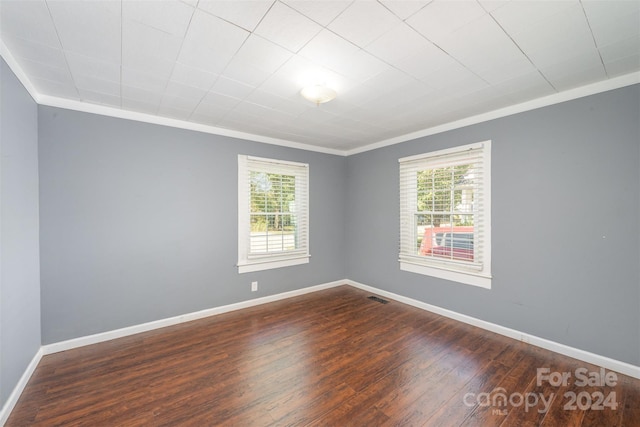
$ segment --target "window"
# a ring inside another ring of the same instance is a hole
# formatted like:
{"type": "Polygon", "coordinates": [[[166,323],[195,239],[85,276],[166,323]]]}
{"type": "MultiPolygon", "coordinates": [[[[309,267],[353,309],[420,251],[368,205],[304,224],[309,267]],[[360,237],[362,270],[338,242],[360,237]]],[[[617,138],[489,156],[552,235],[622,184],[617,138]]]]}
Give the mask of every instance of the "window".
{"type": "Polygon", "coordinates": [[[308,165],[306,164],[238,155],[239,209],[239,258],[238,265],[240,273],[269,269],[300,264],[309,262],[308,215],[308,165]]]}
{"type": "Polygon", "coordinates": [[[401,270],[429,275],[487,288],[491,288],[491,272],[490,161],[491,141],[479,143],[399,159],[400,165],[400,214],[401,228],[399,261],[401,270]]]}

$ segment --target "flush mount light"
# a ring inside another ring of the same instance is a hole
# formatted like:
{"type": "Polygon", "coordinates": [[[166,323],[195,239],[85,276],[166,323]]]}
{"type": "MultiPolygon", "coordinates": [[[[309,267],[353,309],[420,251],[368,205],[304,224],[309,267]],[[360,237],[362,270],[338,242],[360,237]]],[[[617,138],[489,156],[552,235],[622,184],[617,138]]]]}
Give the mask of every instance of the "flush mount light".
{"type": "Polygon", "coordinates": [[[301,94],[304,98],[316,104],[317,105],[328,102],[334,99],[337,95],[336,91],[323,85],[312,85],[302,89],[301,94]]]}

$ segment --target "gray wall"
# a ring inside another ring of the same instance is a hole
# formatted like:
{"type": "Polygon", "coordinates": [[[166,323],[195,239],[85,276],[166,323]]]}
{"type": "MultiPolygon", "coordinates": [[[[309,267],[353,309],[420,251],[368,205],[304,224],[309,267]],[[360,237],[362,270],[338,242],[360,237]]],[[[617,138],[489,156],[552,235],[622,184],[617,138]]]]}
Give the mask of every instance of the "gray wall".
{"type": "Polygon", "coordinates": [[[64,340],[344,278],[350,279],[595,353],[640,365],[640,87],[632,86],[344,158],[53,108],[39,106],[42,303],[43,344],[64,340]],[[493,288],[488,290],[400,271],[397,259],[398,235],[398,157],[485,140],[493,140],[493,288]],[[242,153],[311,163],[311,264],[242,275],[236,269],[237,241],[236,155],[242,153]],[[251,294],[248,283],[258,279],[261,291],[251,294]]]}
{"type": "Polygon", "coordinates": [[[38,241],[38,166],[37,143],[37,105],[3,60],[0,59],[0,251],[0,408],[4,405],[15,386],[40,347],[41,340],[40,325],[39,246],[38,241]]]}
{"type": "Polygon", "coordinates": [[[345,168],[346,158],[90,114],[39,106],[40,201],[41,211],[42,331],[44,344],[65,340],[341,279],[346,277],[344,245],[345,168]],[[237,274],[237,154],[244,154],[310,163],[310,264],[245,274],[237,274]],[[259,281],[259,292],[249,292],[252,280],[259,281]]]}
{"type": "Polygon", "coordinates": [[[349,157],[347,161],[347,277],[356,281],[591,352],[640,366],[640,240],[640,86],[636,85],[443,133],[349,157]],[[399,270],[398,255],[399,216],[398,199],[398,158],[424,152],[492,139],[492,290],[487,290],[399,270]]]}

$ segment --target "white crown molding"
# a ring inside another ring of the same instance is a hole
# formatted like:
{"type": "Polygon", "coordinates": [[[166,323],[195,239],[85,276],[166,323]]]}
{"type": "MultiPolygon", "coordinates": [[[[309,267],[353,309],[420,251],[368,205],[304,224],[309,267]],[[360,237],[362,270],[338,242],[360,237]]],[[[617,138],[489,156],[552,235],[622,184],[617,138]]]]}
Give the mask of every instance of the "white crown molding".
{"type": "Polygon", "coordinates": [[[440,315],[505,336],[539,347],[592,364],[606,368],[635,378],[640,379],[640,366],[634,365],[607,357],[542,338],[456,312],[436,306],[417,300],[347,279],[346,283],[357,288],[440,315]]]}
{"type": "Polygon", "coordinates": [[[31,82],[28,78],[26,74],[18,63],[15,58],[5,44],[3,40],[0,39],[0,55],[5,61],[9,67],[34,100],[38,104],[40,96],[38,92],[31,82]]]}
{"type": "Polygon", "coordinates": [[[108,106],[67,99],[41,94],[37,90],[2,40],[0,40],[0,54],[25,88],[36,102],[41,105],[67,109],[77,111],[136,121],[223,136],[297,149],[335,155],[344,156],[345,151],[275,138],[201,124],[143,113],[130,111],[108,106]]]}
{"type": "Polygon", "coordinates": [[[0,54],[33,98],[38,104],[154,124],[247,140],[309,151],[341,156],[349,156],[405,142],[475,124],[508,116],[628,86],[640,83],[640,72],[636,72],[546,96],[522,103],[462,119],[403,135],[348,150],[341,150],[318,146],[206,125],[181,120],[166,118],[149,114],[134,112],[106,106],[40,94],[32,84],[20,66],[2,40],[0,40],[0,54]]]}
{"type": "Polygon", "coordinates": [[[0,426],[4,426],[28,382],[38,365],[44,354],[42,347],[40,347],[25,370],[12,392],[0,411],[0,426]]]}
{"type": "Polygon", "coordinates": [[[344,155],[349,156],[405,142],[484,122],[540,108],[624,87],[640,83],[640,72],[636,72],[614,78],[565,91],[557,93],[540,98],[481,114],[447,123],[374,143],[346,151],[344,155]]]}
{"type": "Polygon", "coordinates": [[[42,105],[113,117],[160,125],[176,128],[229,137],[297,149],[335,155],[344,155],[344,151],[286,140],[238,131],[191,122],[163,117],[145,113],[135,112],[107,106],[94,104],[44,95],[38,95],[38,103],[42,105]]]}

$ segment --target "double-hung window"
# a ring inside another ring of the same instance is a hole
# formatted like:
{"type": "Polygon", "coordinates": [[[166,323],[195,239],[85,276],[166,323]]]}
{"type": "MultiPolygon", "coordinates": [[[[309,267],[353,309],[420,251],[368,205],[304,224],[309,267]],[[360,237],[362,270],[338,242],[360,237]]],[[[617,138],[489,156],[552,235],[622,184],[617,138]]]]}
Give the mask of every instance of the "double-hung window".
{"type": "Polygon", "coordinates": [[[240,273],[290,266],[309,262],[308,210],[308,164],[238,155],[238,195],[239,218],[238,267],[240,273]]]}
{"type": "Polygon", "coordinates": [[[401,270],[419,273],[487,288],[491,288],[491,236],[490,163],[491,141],[478,143],[399,159],[400,167],[400,246],[399,260],[401,270]]]}

